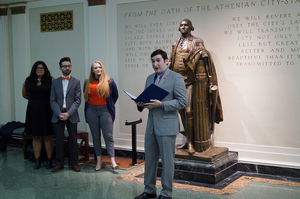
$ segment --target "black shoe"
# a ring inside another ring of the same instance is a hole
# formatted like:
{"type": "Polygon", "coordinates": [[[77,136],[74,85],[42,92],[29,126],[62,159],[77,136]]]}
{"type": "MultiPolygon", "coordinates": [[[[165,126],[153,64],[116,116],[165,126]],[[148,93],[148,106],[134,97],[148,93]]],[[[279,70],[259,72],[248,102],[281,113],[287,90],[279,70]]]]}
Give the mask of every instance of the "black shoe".
{"type": "Polygon", "coordinates": [[[157,199],[172,199],[172,197],[168,197],[160,195],[159,196],[157,199]]]}
{"type": "Polygon", "coordinates": [[[34,168],[36,170],[40,168],[41,166],[41,162],[40,157],[38,158],[36,158],[34,168]]]}
{"type": "Polygon", "coordinates": [[[156,193],[152,194],[148,194],[150,193],[143,192],[142,194],[134,198],[137,199],[145,199],[156,198],[157,197],[156,193]]]}
{"type": "Polygon", "coordinates": [[[53,158],[47,158],[47,160],[46,169],[50,169],[53,168],[52,159],[53,158]]]}

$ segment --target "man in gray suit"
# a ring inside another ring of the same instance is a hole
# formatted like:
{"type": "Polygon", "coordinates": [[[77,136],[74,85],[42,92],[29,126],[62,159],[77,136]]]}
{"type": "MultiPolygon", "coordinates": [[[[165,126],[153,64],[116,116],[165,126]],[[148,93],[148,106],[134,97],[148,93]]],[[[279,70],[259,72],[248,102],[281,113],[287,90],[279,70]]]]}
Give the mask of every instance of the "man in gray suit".
{"type": "Polygon", "coordinates": [[[145,187],[143,193],[135,198],[136,199],[156,198],[156,179],[159,157],[160,154],[163,167],[162,177],[161,175],[162,190],[158,198],[161,199],[167,199],[172,198],[172,183],[174,176],[174,169],[175,147],[176,136],[180,131],[180,125],[177,110],[184,109],[187,105],[187,96],[184,81],[182,75],[168,69],[168,62],[167,53],[162,50],[158,49],[151,54],[152,66],[155,72],[147,77],[145,89],[153,83],[170,93],[161,101],[157,100],[150,100],[150,102],[144,104],[140,102],[137,103],[139,111],[142,111],[144,107],[149,109],[148,118],[145,136],[145,168],[144,183],[145,187]]]}
{"type": "Polygon", "coordinates": [[[63,57],[59,63],[59,68],[62,72],[62,76],[56,79],[52,82],[50,98],[50,104],[53,111],[52,121],[54,129],[56,150],[56,167],[52,169],[52,172],[56,172],[64,168],[64,146],[63,148],[64,132],[65,126],[67,126],[69,136],[70,146],[70,163],[74,171],[79,172],[81,168],[77,165],[78,157],[77,132],[77,123],[80,121],[79,116],[77,109],[79,108],[81,101],[81,92],[80,81],[75,78],[70,76],[71,70],[72,69],[71,60],[69,57],[63,57]]]}

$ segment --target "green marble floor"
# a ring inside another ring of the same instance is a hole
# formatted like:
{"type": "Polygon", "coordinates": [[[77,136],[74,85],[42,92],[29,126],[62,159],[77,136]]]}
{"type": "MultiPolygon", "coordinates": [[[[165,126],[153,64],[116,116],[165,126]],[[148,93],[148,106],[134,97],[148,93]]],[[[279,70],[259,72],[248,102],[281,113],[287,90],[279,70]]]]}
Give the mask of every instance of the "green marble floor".
{"type": "MultiPolygon", "coordinates": [[[[96,172],[93,165],[83,163],[79,164],[81,168],[81,172],[75,172],[65,165],[65,169],[56,173],[53,173],[45,168],[45,161],[42,165],[42,168],[34,171],[32,162],[23,160],[22,149],[9,147],[6,152],[0,152],[0,199],[14,199],[55,198],[72,199],[81,198],[114,199],[118,198],[123,199],[131,199],[143,192],[143,184],[138,181],[133,180],[129,181],[123,180],[119,180],[118,176],[126,175],[128,173],[133,173],[138,168],[134,168],[127,170],[117,170],[113,173],[110,167],[105,167],[101,170],[96,172]]],[[[253,182],[243,188],[236,194],[230,196],[208,193],[201,191],[196,191],[187,189],[174,188],[173,199],[196,199],[200,198],[209,199],[223,199],[227,198],[238,199],[256,199],[260,198],[267,199],[273,198],[300,199],[300,186],[285,186],[276,184],[253,182]]],[[[162,189],[158,186],[157,194],[162,189]]]]}

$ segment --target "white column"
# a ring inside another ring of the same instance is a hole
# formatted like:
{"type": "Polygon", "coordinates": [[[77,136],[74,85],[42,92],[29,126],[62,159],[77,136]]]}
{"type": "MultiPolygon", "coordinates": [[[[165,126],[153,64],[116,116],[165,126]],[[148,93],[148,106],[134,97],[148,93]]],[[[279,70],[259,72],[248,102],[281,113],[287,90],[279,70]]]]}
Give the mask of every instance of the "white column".
{"type": "MultiPolygon", "coordinates": [[[[15,105],[15,120],[18,121],[25,122],[26,109],[27,105],[27,101],[22,96],[22,86],[25,79],[29,74],[29,70],[30,66],[28,66],[29,60],[28,51],[29,47],[27,43],[29,38],[28,31],[28,26],[25,13],[16,14],[12,13],[12,30],[11,34],[12,38],[12,53],[13,83],[11,88],[14,88],[13,93],[13,101],[15,105]]],[[[25,5],[11,5],[11,11],[15,7],[20,7],[25,5]]]]}
{"type": "Polygon", "coordinates": [[[13,95],[12,91],[14,90],[13,87],[12,80],[11,53],[11,42],[10,44],[11,38],[10,33],[11,33],[10,29],[10,25],[11,19],[10,11],[6,6],[2,6],[1,9],[7,9],[7,15],[4,15],[0,16],[0,78],[1,82],[0,87],[0,114],[0,124],[4,124],[13,120],[14,120],[14,106],[13,95]]]}
{"type": "MultiPolygon", "coordinates": [[[[104,66],[107,74],[112,77],[111,70],[107,67],[106,56],[106,29],[105,16],[106,6],[104,5],[96,5],[94,6],[88,6],[87,9],[87,18],[85,21],[86,25],[87,25],[86,29],[90,31],[87,31],[88,38],[87,41],[87,46],[88,52],[86,55],[88,62],[85,68],[85,72],[87,78],[88,77],[90,72],[90,67],[92,63],[96,60],[100,61],[104,66]]],[[[91,145],[93,139],[91,133],[89,133],[89,138],[91,145]]],[[[103,147],[104,145],[105,147],[103,138],[101,138],[101,141],[103,147]]],[[[88,130],[88,124],[86,124],[88,130]]]]}
{"type": "MultiPolygon", "coordinates": [[[[105,31],[106,33],[105,12],[105,5],[98,5],[96,6],[89,6],[88,9],[88,33],[89,43],[88,41],[89,47],[89,55],[88,59],[90,63],[89,62],[89,66],[91,65],[93,61],[97,60],[102,62],[104,66],[107,73],[109,74],[109,69],[107,68],[106,55],[106,38],[105,31]]],[[[85,67],[88,69],[87,74],[89,74],[89,67],[85,67]]]]}

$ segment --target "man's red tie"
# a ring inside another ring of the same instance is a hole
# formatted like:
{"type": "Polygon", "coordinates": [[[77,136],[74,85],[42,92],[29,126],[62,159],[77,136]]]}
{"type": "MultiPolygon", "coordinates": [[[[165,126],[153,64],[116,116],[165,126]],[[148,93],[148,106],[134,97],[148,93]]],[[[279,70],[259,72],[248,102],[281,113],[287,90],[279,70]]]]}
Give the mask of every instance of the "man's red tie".
{"type": "Polygon", "coordinates": [[[71,78],[69,77],[62,77],[62,80],[69,80],[71,78]]]}

